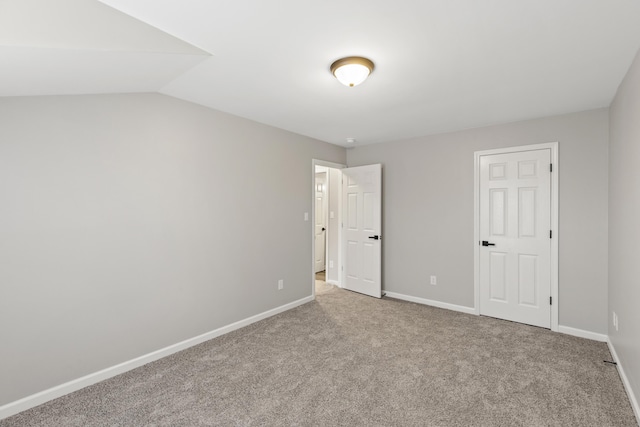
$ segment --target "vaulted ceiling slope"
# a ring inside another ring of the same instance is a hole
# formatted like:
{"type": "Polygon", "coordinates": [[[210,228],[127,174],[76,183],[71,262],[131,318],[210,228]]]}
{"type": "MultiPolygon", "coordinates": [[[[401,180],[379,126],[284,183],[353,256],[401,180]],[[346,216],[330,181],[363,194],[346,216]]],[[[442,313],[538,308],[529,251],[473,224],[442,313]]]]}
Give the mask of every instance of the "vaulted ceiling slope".
{"type": "Polygon", "coordinates": [[[141,92],[155,92],[192,67],[209,57],[208,53],[153,27],[94,0],[0,0],[0,96],[141,92]]]}
{"type": "Polygon", "coordinates": [[[346,138],[356,138],[358,144],[375,143],[608,106],[640,45],[640,0],[397,0],[315,0],[100,0],[13,0],[0,0],[0,95],[27,95],[60,93],[159,92],[347,147],[346,138]],[[352,89],[341,85],[329,73],[329,65],[338,58],[353,55],[366,56],[375,62],[377,68],[366,82],[352,89]]]}

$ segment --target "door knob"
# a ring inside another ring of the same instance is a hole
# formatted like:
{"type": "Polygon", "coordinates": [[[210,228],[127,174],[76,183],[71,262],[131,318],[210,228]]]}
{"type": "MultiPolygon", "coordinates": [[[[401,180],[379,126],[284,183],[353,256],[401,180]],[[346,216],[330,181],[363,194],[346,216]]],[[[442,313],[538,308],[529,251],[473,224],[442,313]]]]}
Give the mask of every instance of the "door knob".
{"type": "Polygon", "coordinates": [[[325,231],[326,230],[323,226],[321,231],[325,231]]]}
{"type": "Polygon", "coordinates": [[[495,243],[491,243],[487,241],[482,241],[482,246],[495,246],[495,243]]]}

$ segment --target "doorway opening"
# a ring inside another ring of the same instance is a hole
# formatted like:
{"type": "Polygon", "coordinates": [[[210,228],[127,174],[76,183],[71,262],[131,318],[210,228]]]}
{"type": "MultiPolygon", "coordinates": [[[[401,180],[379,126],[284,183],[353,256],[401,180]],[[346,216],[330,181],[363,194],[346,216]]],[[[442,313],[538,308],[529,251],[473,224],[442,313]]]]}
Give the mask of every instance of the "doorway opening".
{"type": "Polygon", "coordinates": [[[313,230],[313,247],[312,251],[313,269],[313,295],[324,292],[336,286],[341,287],[340,274],[342,266],[341,259],[341,202],[342,174],[341,169],[346,166],[314,159],[313,164],[313,208],[312,212],[313,230]]]}
{"type": "Polygon", "coordinates": [[[320,273],[318,279],[326,284],[378,298],[382,297],[381,255],[382,235],[382,164],[373,164],[347,168],[343,165],[317,160],[312,160],[312,228],[312,297],[316,295],[316,274],[320,273]],[[324,281],[322,276],[324,270],[324,281]]]}

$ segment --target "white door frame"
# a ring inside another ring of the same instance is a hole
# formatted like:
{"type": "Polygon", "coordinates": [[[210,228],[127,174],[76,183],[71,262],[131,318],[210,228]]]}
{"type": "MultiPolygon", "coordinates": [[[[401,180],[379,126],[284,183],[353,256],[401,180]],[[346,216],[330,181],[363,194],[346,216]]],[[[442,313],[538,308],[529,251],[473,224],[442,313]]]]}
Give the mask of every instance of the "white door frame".
{"type": "MultiPolygon", "coordinates": [[[[315,175],[316,166],[323,166],[336,169],[341,169],[346,168],[346,165],[317,159],[312,159],[311,178],[312,185],[311,188],[311,199],[312,203],[310,227],[311,237],[311,249],[312,251],[310,260],[311,282],[312,297],[315,299],[315,175]]],[[[341,243],[338,246],[338,256],[336,260],[337,264],[336,267],[338,272],[342,272],[342,252],[341,243]]],[[[342,200],[339,196],[338,222],[341,223],[342,200]]],[[[338,274],[338,286],[342,287],[342,275],[338,274]]],[[[338,231],[340,243],[342,240],[342,227],[340,227],[338,231]]],[[[329,262],[326,258],[324,262],[329,262]]],[[[327,177],[329,176],[329,172],[327,172],[327,177]]],[[[340,192],[342,187],[341,185],[340,185],[340,192]]],[[[329,184],[329,179],[326,180],[329,184]]],[[[327,225],[327,231],[329,230],[327,225]]]]}
{"type": "Polygon", "coordinates": [[[552,163],[553,167],[551,175],[551,228],[552,232],[550,261],[551,279],[551,295],[552,299],[551,316],[551,330],[558,332],[559,306],[558,285],[559,281],[558,256],[559,229],[558,224],[559,212],[558,205],[559,173],[558,142],[545,143],[479,151],[474,152],[474,279],[474,294],[475,314],[480,316],[480,249],[479,245],[480,237],[480,212],[479,207],[480,193],[480,157],[486,155],[514,153],[518,152],[545,149],[550,149],[552,163]]]}

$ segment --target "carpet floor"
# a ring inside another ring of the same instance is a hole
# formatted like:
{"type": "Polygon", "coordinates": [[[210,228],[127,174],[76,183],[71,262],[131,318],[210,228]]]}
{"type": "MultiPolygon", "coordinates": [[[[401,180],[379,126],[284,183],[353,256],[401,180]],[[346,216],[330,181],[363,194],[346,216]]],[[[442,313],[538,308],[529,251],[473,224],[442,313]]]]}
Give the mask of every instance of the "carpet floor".
{"type": "Polygon", "coordinates": [[[0,421],[0,426],[413,426],[637,426],[634,415],[615,366],[602,362],[612,359],[605,344],[506,321],[460,313],[386,298],[379,300],[320,283],[317,300],[0,421]]]}

